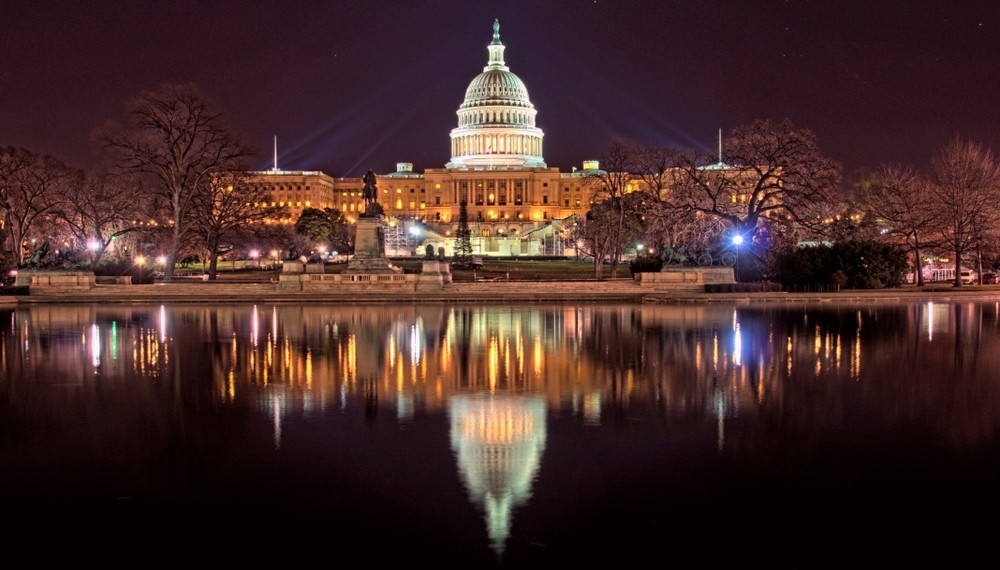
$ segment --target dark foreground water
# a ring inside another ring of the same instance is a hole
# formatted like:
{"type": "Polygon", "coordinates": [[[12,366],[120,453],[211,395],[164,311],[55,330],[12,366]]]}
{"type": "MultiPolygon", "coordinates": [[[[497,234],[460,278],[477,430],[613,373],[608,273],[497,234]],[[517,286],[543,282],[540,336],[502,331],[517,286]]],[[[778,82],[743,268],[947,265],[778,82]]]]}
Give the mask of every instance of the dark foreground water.
{"type": "Polygon", "coordinates": [[[236,564],[477,568],[765,565],[783,567],[942,565],[959,568],[984,557],[995,564],[1000,452],[1000,316],[997,304],[927,303],[855,306],[607,305],[558,306],[332,305],[36,305],[0,312],[0,513],[9,562],[17,551],[38,563],[94,561],[113,565],[236,564]]]}

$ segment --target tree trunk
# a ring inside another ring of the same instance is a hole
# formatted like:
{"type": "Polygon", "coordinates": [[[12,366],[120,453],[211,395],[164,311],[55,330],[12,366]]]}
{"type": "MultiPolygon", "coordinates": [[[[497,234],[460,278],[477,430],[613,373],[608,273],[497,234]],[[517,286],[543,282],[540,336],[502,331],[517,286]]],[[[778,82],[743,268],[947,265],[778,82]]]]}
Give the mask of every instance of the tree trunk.
{"type": "Polygon", "coordinates": [[[915,254],[915,282],[917,285],[922,287],[925,284],[924,279],[922,272],[922,263],[919,246],[914,248],[915,254]]]}
{"type": "Polygon", "coordinates": [[[960,250],[956,250],[955,255],[955,276],[953,286],[956,287],[961,287],[961,276],[962,258],[960,250]]]}
{"type": "Polygon", "coordinates": [[[211,239],[208,244],[209,259],[208,272],[208,279],[213,281],[217,279],[218,249],[218,240],[214,239],[211,239]]]}
{"type": "Polygon", "coordinates": [[[175,265],[177,256],[180,249],[181,236],[179,224],[175,222],[172,232],[170,250],[166,256],[166,265],[164,269],[164,281],[170,281],[173,279],[175,265]]]}

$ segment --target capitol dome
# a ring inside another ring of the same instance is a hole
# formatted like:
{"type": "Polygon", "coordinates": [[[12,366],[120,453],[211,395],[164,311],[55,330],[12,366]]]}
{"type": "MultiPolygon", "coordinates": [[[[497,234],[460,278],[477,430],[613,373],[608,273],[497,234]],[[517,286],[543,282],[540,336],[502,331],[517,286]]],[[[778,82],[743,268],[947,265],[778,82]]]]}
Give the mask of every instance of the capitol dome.
{"type": "Polygon", "coordinates": [[[535,126],[536,111],[529,98],[527,89],[521,79],[509,70],[503,58],[505,47],[499,39],[499,23],[495,20],[493,27],[493,40],[488,46],[489,61],[482,73],[475,77],[467,88],[464,100],[458,110],[458,127],[451,131],[452,158],[447,168],[508,168],[513,167],[546,168],[542,153],[543,132],[535,126]]]}

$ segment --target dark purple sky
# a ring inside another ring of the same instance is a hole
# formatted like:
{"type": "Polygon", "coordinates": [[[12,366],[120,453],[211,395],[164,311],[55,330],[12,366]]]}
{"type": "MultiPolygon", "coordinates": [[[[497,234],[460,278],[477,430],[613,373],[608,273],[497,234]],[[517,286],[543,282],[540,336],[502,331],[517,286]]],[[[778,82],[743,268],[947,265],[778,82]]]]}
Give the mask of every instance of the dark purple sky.
{"type": "Polygon", "coordinates": [[[416,170],[443,166],[450,159],[449,136],[468,83],[485,67],[494,18],[499,18],[508,66],[525,82],[545,136],[545,160],[564,170],[598,157],[614,136],[688,148],[715,149],[717,133],[760,118],[786,119],[817,134],[821,151],[843,163],[847,171],[891,162],[925,167],[933,153],[956,135],[1000,151],[1000,3],[996,0],[729,1],[521,0],[183,1],[104,0],[97,2],[6,0],[0,13],[0,145],[18,145],[83,167],[93,162],[89,133],[108,119],[120,119],[126,100],[166,82],[194,82],[215,99],[234,128],[248,135],[261,151],[254,167],[271,168],[275,135],[280,169],[323,170],[333,176],[360,176],[366,169],[390,173],[398,162],[412,162],[416,170]]]}

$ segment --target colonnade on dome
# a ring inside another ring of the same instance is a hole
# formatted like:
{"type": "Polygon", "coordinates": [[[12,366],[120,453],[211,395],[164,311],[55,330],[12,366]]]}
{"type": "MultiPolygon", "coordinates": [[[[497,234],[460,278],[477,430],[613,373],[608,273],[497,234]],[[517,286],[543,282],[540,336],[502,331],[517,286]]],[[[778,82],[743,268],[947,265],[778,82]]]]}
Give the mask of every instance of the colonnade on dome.
{"type": "Polygon", "coordinates": [[[497,165],[505,164],[513,156],[517,164],[524,164],[542,155],[542,142],[540,138],[524,134],[486,134],[479,133],[471,135],[452,137],[452,154],[468,166],[481,164],[485,160],[487,166],[491,165],[489,161],[494,160],[497,165]],[[478,160],[470,162],[473,158],[478,160]]]}

